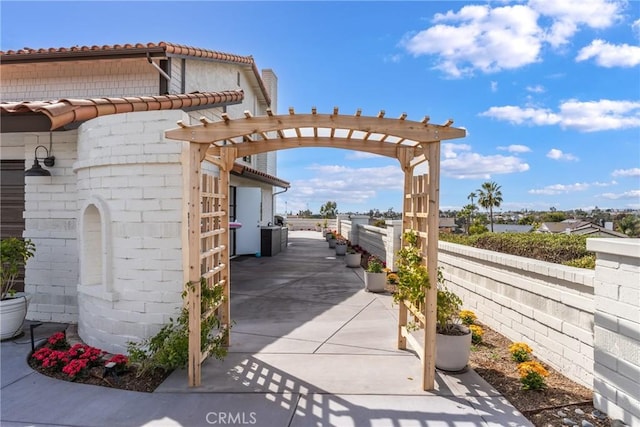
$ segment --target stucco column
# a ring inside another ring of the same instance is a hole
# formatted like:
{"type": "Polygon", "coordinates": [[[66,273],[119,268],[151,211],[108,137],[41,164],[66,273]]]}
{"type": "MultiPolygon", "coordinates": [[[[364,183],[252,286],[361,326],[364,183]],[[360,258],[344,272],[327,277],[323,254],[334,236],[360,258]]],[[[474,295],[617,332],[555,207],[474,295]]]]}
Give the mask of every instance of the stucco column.
{"type": "Polygon", "coordinates": [[[368,225],[369,219],[369,215],[351,215],[352,232],[351,230],[352,236],[351,241],[352,245],[359,245],[360,243],[359,237],[360,225],[368,225]]]}
{"type": "Polygon", "coordinates": [[[587,249],[596,252],[597,259],[595,273],[594,302],[595,307],[594,322],[594,406],[614,419],[621,419],[626,424],[632,426],[640,425],[640,385],[637,380],[640,376],[640,239],[595,238],[587,240],[587,249]]]}
{"type": "Polygon", "coordinates": [[[385,244],[387,267],[396,272],[396,265],[397,251],[401,248],[402,230],[402,220],[386,220],[387,240],[385,244]]]}

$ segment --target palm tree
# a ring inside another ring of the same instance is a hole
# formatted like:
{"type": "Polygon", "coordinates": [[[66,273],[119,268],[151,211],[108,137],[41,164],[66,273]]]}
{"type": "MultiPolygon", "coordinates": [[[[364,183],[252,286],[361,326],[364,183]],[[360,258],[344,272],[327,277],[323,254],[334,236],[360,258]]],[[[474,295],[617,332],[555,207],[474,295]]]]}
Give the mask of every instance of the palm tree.
{"type": "Polygon", "coordinates": [[[486,182],[482,184],[481,188],[477,190],[478,201],[479,205],[484,208],[489,210],[490,216],[491,232],[493,232],[493,207],[499,207],[503,200],[502,199],[501,186],[494,182],[486,182]]]}
{"type": "Polygon", "coordinates": [[[468,200],[470,200],[471,204],[474,205],[474,198],[478,197],[478,193],[477,195],[476,192],[471,192],[467,197],[468,200]]]}

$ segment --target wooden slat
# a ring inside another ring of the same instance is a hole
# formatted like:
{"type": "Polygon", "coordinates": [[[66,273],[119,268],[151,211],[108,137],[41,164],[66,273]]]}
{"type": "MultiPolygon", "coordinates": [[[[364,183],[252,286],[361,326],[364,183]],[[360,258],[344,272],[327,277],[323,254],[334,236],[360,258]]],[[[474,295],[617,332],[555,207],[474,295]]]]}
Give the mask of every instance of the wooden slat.
{"type": "Polygon", "coordinates": [[[405,301],[402,303],[404,303],[407,309],[412,315],[418,319],[421,324],[421,328],[422,326],[423,328],[426,323],[425,315],[421,312],[421,310],[410,302],[409,301],[405,301]]]}
{"type": "Polygon", "coordinates": [[[422,364],[424,364],[424,359],[425,355],[424,348],[418,341],[410,332],[406,327],[402,327],[401,332],[402,337],[406,340],[409,345],[416,353],[419,357],[422,364]]]}
{"type": "Polygon", "coordinates": [[[204,238],[210,237],[223,234],[226,230],[227,229],[216,229],[207,232],[203,232],[201,233],[201,237],[204,238]]]}

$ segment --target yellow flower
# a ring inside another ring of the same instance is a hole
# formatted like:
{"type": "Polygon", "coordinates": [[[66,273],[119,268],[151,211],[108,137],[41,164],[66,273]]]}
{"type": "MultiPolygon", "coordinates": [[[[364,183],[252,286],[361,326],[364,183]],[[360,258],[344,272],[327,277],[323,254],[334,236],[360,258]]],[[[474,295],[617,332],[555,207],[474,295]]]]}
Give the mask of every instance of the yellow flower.
{"type": "Polygon", "coordinates": [[[475,325],[469,325],[469,328],[472,334],[472,341],[474,344],[478,344],[483,341],[482,340],[483,334],[484,336],[484,331],[481,326],[475,325]]]}
{"type": "Polygon", "coordinates": [[[532,353],[532,350],[526,343],[522,342],[517,342],[512,344],[509,348],[509,350],[512,354],[521,352],[532,353]]]}
{"type": "Polygon", "coordinates": [[[476,334],[480,336],[481,338],[484,334],[484,331],[481,326],[475,325],[470,325],[469,328],[472,332],[474,334],[476,334]]]}
{"type": "Polygon", "coordinates": [[[471,325],[476,321],[477,317],[473,311],[469,310],[463,310],[459,312],[459,317],[465,325],[471,325]]]}
{"type": "Polygon", "coordinates": [[[392,284],[397,284],[399,281],[399,277],[397,274],[393,273],[389,273],[387,276],[387,281],[392,284]]]}
{"type": "Polygon", "coordinates": [[[519,373],[521,377],[525,377],[531,373],[535,373],[543,377],[549,376],[549,372],[538,362],[534,361],[528,361],[519,364],[517,368],[519,373]]]}

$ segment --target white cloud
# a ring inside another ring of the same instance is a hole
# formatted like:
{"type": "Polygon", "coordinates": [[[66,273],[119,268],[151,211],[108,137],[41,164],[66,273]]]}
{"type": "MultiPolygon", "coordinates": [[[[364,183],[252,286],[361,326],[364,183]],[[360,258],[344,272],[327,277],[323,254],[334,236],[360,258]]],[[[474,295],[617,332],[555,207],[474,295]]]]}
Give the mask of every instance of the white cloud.
{"type": "Polygon", "coordinates": [[[489,5],[465,5],[457,11],[450,10],[446,13],[435,13],[432,26],[406,37],[401,43],[406,50],[415,56],[426,55],[433,55],[437,56],[435,68],[452,77],[460,77],[473,74],[476,70],[488,73],[509,69],[516,69],[539,61],[543,44],[547,43],[556,48],[568,44],[570,40],[582,26],[598,29],[604,29],[614,24],[620,17],[625,4],[623,0],[564,0],[560,1],[538,0],[530,0],[525,4],[506,5],[493,8],[489,5]]]}
{"type": "Polygon", "coordinates": [[[497,92],[498,88],[498,82],[496,81],[491,81],[491,91],[493,92],[497,92]]]}
{"type": "Polygon", "coordinates": [[[575,156],[574,155],[569,153],[564,153],[563,151],[554,148],[549,151],[546,156],[554,160],[571,161],[578,161],[579,159],[575,156]]]}
{"type": "Polygon", "coordinates": [[[527,6],[519,5],[492,8],[486,5],[466,5],[457,12],[449,11],[445,14],[435,14],[435,25],[417,33],[403,42],[404,47],[415,56],[424,55],[438,55],[439,59],[436,68],[453,77],[459,77],[470,74],[476,69],[488,73],[506,69],[514,69],[538,61],[541,48],[541,31],[537,24],[538,14],[527,6]]]}
{"type": "Polygon", "coordinates": [[[555,113],[548,109],[536,108],[523,108],[516,106],[502,106],[500,107],[490,107],[487,111],[480,113],[480,116],[492,117],[501,120],[508,121],[515,124],[522,124],[528,122],[535,125],[553,125],[561,123],[561,117],[555,113]]]}
{"type": "Polygon", "coordinates": [[[540,189],[531,189],[527,192],[530,194],[545,195],[550,195],[565,194],[577,192],[585,191],[592,187],[606,187],[617,183],[613,181],[609,183],[594,182],[592,183],[582,182],[584,183],[564,184],[555,184],[546,186],[540,189]]]}
{"type": "Polygon", "coordinates": [[[534,86],[528,86],[527,85],[526,90],[533,93],[543,93],[545,92],[545,88],[541,85],[536,85],[534,86]]]}
{"type": "Polygon", "coordinates": [[[632,191],[628,191],[621,193],[604,193],[600,195],[601,197],[612,200],[625,199],[639,199],[640,197],[640,190],[630,190],[632,191]]]}
{"type": "Polygon", "coordinates": [[[477,153],[471,152],[471,146],[464,144],[460,144],[442,143],[442,151],[441,170],[443,175],[459,179],[490,179],[492,175],[501,174],[507,174],[527,171],[531,167],[519,158],[514,156],[492,155],[482,155],[477,153]]]}
{"type": "Polygon", "coordinates": [[[636,35],[639,39],[640,37],[640,19],[638,19],[634,21],[631,26],[632,30],[636,35]]]}
{"type": "MultiPolygon", "coordinates": [[[[400,167],[395,165],[376,167],[355,168],[346,166],[334,165],[312,165],[306,169],[314,171],[314,176],[308,179],[292,180],[291,188],[286,194],[287,210],[296,212],[309,206],[311,210],[330,199],[338,202],[338,210],[341,203],[364,204],[375,199],[379,192],[394,191],[402,192],[404,179],[403,173],[400,167]]],[[[280,206],[283,202],[279,201],[280,206]]]]}
{"type": "Polygon", "coordinates": [[[513,145],[505,146],[500,146],[496,148],[499,150],[505,150],[514,153],[522,153],[529,152],[533,151],[527,146],[523,145],[511,144],[513,145]]]}
{"type": "Polygon", "coordinates": [[[345,159],[350,160],[370,159],[373,158],[381,158],[382,156],[373,153],[357,151],[355,151],[348,153],[345,157],[345,159]]]}
{"type": "Polygon", "coordinates": [[[579,62],[594,58],[596,63],[601,66],[609,68],[618,66],[623,67],[633,67],[640,64],[640,47],[626,44],[616,45],[610,44],[602,40],[594,40],[591,44],[581,49],[576,57],[576,61],[579,62]]]}
{"type": "Polygon", "coordinates": [[[529,0],[528,5],[539,13],[552,19],[552,25],[547,29],[544,38],[551,46],[558,47],[567,44],[572,36],[576,33],[581,25],[597,29],[603,29],[612,25],[618,20],[625,3],[621,1],[597,0],[565,0],[559,1],[537,0],[529,0]]]}
{"type": "Polygon", "coordinates": [[[527,124],[540,126],[545,125],[559,125],[564,128],[572,128],[582,132],[589,132],[640,127],[640,102],[632,101],[603,100],[589,101],[568,100],[560,104],[559,112],[554,112],[547,108],[542,108],[510,106],[491,107],[479,115],[489,117],[517,124],[527,124]]]}
{"type": "Polygon", "coordinates": [[[621,177],[640,177],[640,168],[632,168],[630,169],[618,169],[613,171],[615,172],[612,172],[612,176],[616,177],[620,176],[621,177]]]}
{"type": "Polygon", "coordinates": [[[584,191],[592,186],[588,183],[576,183],[574,184],[556,184],[547,186],[541,189],[532,189],[527,192],[530,194],[554,195],[557,194],[570,193],[580,191],[584,191]]]}

